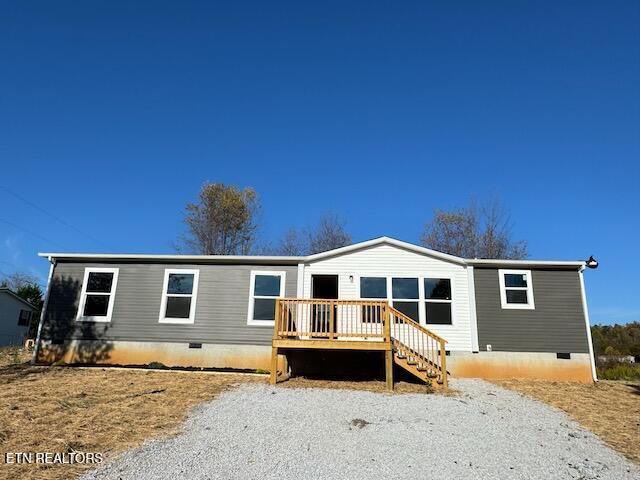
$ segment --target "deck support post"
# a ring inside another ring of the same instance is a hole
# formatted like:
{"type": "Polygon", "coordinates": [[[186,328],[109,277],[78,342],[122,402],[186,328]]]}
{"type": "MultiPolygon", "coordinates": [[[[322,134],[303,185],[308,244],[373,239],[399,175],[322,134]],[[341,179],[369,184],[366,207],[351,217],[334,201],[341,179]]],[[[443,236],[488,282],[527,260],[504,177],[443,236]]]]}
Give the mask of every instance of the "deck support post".
{"type": "Polygon", "coordinates": [[[439,344],[440,352],[441,366],[442,384],[444,388],[448,388],[448,379],[446,367],[446,358],[445,341],[440,340],[439,344]]]}
{"type": "Polygon", "coordinates": [[[383,320],[384,338],[387,348],[385,351],[385,368],[386,384],[387,390],[392,391],[394,387],[393,382],[393,349],[391,341],[391,318],[389,310],[386,306],[383,309],[383,320]]]}
{"type": "Polygon", "coordinates": [[[270,374],[270,380],[269,380],[271,385],[275,385],[277,383],[278,349],[277,347],[272,347],[271,363],[270,374]]]}
{"type": "Polygon", "coordinates": [[[387,390],[393,391],[394,387],[393,378],[393,350],[385,350],[385,362],[386,384],[387,390]]]}

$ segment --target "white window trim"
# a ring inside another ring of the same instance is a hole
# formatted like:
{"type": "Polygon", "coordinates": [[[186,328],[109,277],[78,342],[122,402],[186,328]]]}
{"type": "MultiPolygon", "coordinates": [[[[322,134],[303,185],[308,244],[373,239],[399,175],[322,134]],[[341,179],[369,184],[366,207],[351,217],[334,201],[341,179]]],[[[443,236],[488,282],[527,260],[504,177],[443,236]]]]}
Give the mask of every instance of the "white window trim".
{"type": "Polygon", "coordinates": [[[170,324],[193,324],[195,320],[196,307],[199,278],[199,269],[165,269],[162,293],[162,297],[159,318],[159,323],[170,324]],[[192,293],[190,294],[168,294],[167,292],[169,276],[172,274],[190,274],[194,275],[192,293]],[[174,297],[191,297],[190,312],[188,318],[176,318],[166,317],[166,313],[167,299],[169,296],[174,297]]]}
{"type": "Polygon", "coordinates": [[[456,293],[455,294],[454,280],[452,276],[440,274],[435,274],[431,275],[426,275],[420,278],[420,285],[422,302],[421,306],[424,310],[422,318],[424,321],[421,323],[426,326],[435,327],[451,327],[455,324],[454,300],[456,293]],[[426,306],[426,302],[433,303],[447,303],[451,305],[450,312],[451,310],[451,323],[444,324],[438,323],[427,323],[426,306]],[[449,300],[445,299],[427,299],[425,290],[424,289],[424,281],[427,279],[435,279],[439,280],[444,279],[449,280],[450,286],[450,294],[451,298],[449,300]]]}
{"type": "Polygon", "coordinates": [[[498,269],[500,291],[501,305],[502,309],[534,310],[535,306],[533,290],[533,282],[531,270],[524,270],[498,269]],[[507,303],[506,292],[507,288],[510,290],[523,290],[527,292],[527,297],[528,303],[524,304],[507,303]],[[505,275],[508,274],[526,275],[527,283],[527,287],[506,287],[505,282],[505,275]]]}
{"type": "Polygon", "coordinates": [[[253,319],[254,307],[254,302],[255,298],[261,298],[265,299],[280,298],[284,297],[285,291],[286,271],[277,271],[256,270],[251,271],[250,280],[249,300],[247,321],[247,325],[256,326],[267,326],[274,327],[275,322],[271,320],[257,320],[253,319]],[[267,276],[280,276],[280,292],[278,297],[268,296],[254,296],[255,286],[255,277],[260,275],[267,276]]]}
{"type": "Polygon", "coordinates": [[[78,310],[77,312],[76,321],[85,322],[102,322],[104,323],[111,322],[119,270],[119,268],[110,268],[86,267],[84,272],[83,283],[78,310]],[[113,277],[110,293],[93,292],[89,292],[90,295],[98,295],[109,296],[109,302],[106,316],[87,316],[83,315],[84,310],[86,303],[88,278],[90,273],[113,273],[113,277]]]}

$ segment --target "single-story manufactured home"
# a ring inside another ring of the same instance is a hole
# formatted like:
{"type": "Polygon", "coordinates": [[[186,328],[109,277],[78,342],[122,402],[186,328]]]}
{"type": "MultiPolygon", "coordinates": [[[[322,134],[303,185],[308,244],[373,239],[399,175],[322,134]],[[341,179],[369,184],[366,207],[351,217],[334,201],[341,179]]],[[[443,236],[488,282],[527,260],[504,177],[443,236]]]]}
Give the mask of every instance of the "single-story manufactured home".
{"type": "Polygon", "coordinates": [[[158,362],[168,366],[270,370],[274,382],[290,373],[308,368],[321,374],[331,351],[338,355],[338,370],[352,371],[374,365],[383,367],[390,388],[393,384],[393,371],[407,373],[424,380],[447,384],[447,377],[510,378],[514,377],[589,382],[596,380],[595,367],[583,277],[586,261],[493,260],[460,258],[387,237],[383,237],[308,256],[249,256],[41,253],[51,262],[48,288],[37,336],[34,361],[97,364],[140,365],[158,362]]]}

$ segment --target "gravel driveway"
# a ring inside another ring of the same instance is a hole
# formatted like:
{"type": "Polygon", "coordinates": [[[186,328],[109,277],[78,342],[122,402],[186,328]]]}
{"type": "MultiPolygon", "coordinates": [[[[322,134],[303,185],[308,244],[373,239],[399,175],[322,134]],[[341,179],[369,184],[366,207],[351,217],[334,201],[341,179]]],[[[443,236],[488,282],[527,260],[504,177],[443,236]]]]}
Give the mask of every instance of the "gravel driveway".
{"type": "Polygon", "coordinates": [[[271,478],[294,479],[447,478],[470,479],[639,479],[640,470],[557,410],[480,380],[457,380],[453,386],[462,392],[460,396],[379,394],[359,391],[277,388],[261,385],[243,385],[196,409],[185,424],[184,433],[172,439],[150,442],[121,456],[118,460],[86,476],[91,479],[260,479],[271,478]]]}

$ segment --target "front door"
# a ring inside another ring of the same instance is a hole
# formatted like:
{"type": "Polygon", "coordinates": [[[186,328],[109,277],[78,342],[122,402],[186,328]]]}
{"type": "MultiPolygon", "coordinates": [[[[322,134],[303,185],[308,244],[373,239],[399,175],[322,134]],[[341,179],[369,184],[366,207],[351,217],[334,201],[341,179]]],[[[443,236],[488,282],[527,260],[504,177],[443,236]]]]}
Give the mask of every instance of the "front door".
{"type": "MultiPolygon", "coordinates": [[[[337,332],[337,310],[335,305],[332,312],[330,306],[314,305],[312,311],[312,331],[327,334],[337,332]],[[333,329],[331,329],[331,318],[333,318],[333,329]]],[[[312,275],[312,298],[317,299],[338,299],[338,275],[312,275]]],[[[325,337],[328,335],[318,335],[318,338],[325,337]]]]}

